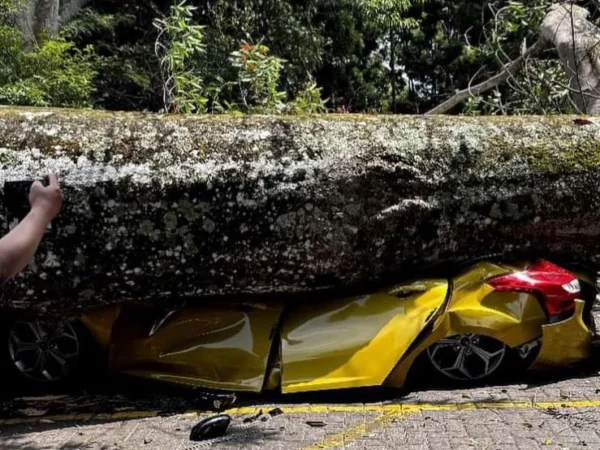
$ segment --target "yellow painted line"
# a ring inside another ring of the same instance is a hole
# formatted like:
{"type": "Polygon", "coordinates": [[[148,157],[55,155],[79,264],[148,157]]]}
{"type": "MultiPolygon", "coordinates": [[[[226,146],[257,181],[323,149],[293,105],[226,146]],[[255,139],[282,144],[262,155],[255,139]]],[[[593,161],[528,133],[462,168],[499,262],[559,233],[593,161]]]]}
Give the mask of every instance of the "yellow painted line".
{"type": "MultiPolygon", "coordinates": [[[[369,405],[291,405],[278,407],[285,413],[300,415],[310,414],[345,413],[377,413],[389,416],[396,416],[427,411],[457,411],[482,409],[486,410],[505,409],[541,409],[564,408],[600,408],[600,399],[588,399],[586,400],[577,400],[514,402],[484,402],[446,403],[442,404],[434,403],[408,403],[369,405]]],[[[101,414],[87,413],[42,416],[7,419],[0,419],[0,425],[13,425],[37,423],[48,421],[60,422],[69,421],[83,421],[96,420],[100,421],[123,420],[129,420],[158,417],[161,411],[156,410],[148,410],[146,411],[125,411],[101,414]]],[[[256,415],[261,411],[266,412],[277,405],[266,405],[257,407],[241,407],[228,410],[224,413],[234,416],[256,415]]],[[[209,411],[197,410],[190,410],[181,414],[198,416],[214,413],[209,411]]]]}
{"type": "Polygon", "coordinates": [[[304,448],[301,450],[323,450],[332,449],[338,447],[343,447],[348,443],[374,431],[385,428],[392,424],[395,420],[408,414],[399,410],[394,412],[387,412],[369,422],[365,422],[336,433],[328,434],[319,442],[313,445],[304,448]]]}
{"type": "Polygon", "coordinates": [[[600,406],[600,400],[575,400],[573,401],[549,402],[500,402],[440,404],[414,404],[380,405],[379,410],[382,414],[371,421],[362,423],[338,432],[329,434],[315,444],[303,448],[302,450],[331,450],[337,448],[345,448],[345,445],[374,431],[385,429],[396,420],[409,415],[425,411],[449,411],[511,409],[525,409],[574,408],[591,408],[600,406]]]}
{"type": "MultiPolygon", "coordinates": [[[[293,414],[324,413],[352,413],[367,412],[396,411],[402,408],[402,404],[395,404],[393,405],[312,405],[290,406],[283,406],[279,408],[285,413],[293,414]]],[[[260,407],[248,407],[234,408],[227,411],[226,413],[234,416],[243,415],[254,415],[261,411],[266,412],[270,409],[277,406],[267,405],[260,407]]],[[[203,411],[189,411],[195,413],[206,413],[203,411]]]]}
{"type": "MultiPolygon", "coordinates": [[[[600,399],[592,400],[567,400],[546,402],[542,401],[520,402],[464,402],[441,404],[437,403],[395,404],[365,405],[316,405],[284,406],[279,408],[285,413],[292,414],[331,413],[386,413],[390,414],[399,413],[410,413],[426,411],[452,411],[486,409],[528,409],[575,408],[600,408],[600,399]]],[[[263,407],[251,407],[235,408],[225,412],[233,416],[246,415],[254,415],[261,411],[265,412],[271,407],[267,405],[263,407]]],[[[205,414],[205,411],[188,411],[194,414],[205,414]]]]}

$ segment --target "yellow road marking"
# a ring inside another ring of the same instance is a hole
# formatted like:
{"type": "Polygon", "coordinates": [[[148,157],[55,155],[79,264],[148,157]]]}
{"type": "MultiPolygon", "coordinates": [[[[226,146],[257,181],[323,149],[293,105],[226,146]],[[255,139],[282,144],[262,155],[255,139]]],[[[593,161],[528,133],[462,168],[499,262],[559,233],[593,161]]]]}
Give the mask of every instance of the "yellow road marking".
{"type": "MultiPolygon", "coordinates": [[[[362,437],[374,431],[384,429],[391,425],[395,420],[413,414],[424,411],[450,411],[510,409],[526,409],[575,408],[591,408],[600,406],[600,400],[576,400],[572,401],[550,402],[496,402],[441,404],[414,404],[380,405],[378,411],[383,412],[380,416],[369,422],[362,423],[344,430],[327,435],[317,443],[304,448],[301,450],[329,450],[337,448],[344,448],[346,444],[362,437]]],[[[364,412],[365,408],[357,411],[364,412]]]]}
{"type": "Polygon", "coordinates": [[[308,447],[303,448],[302,450],[321,450],[332,449],[338,447],[342,447],[347,443],[355,440],[376,430],[385,428],[392,424],[397,419],[408,414],[399,410],[395,411],[386,412],[380,416],[369,422],[365,422],[336,433],[325,436],[321,441],[308,447]]]}
{"type": "MultiPolygon", "coordinates": [[[[446,403],[442,404],[430,403],[408,403],[368,405],[297,405],[281,406],[280,409],[287,414],[344,413],[379,413],[386,416],[397,417],[406,414],[428,411],[454,411],[484,409],[541,409],[564,408],[600,408],[600,399],[577,400],[514,402],[488,402],[446,403]]],[[[159,410],[149,410],[147,411],[125,411],[113,413],[84,413],[41,416],[0,420],[0,425],[13,425],[37,423],[48,421],[58,422],[71,421],[84,421],[95,420],[102,421],[139,419],[157,417],[161,414],[159,410]]],[[[243,407],[230,409],[224,413],[234,416],[256,415],[260,411],[268,411],[272,406],[266,405],[258,407],[243,407]]],[[[182,414],[196,416],[210,414],[209,411],[192,410],[183,412],[182,414]]]]}

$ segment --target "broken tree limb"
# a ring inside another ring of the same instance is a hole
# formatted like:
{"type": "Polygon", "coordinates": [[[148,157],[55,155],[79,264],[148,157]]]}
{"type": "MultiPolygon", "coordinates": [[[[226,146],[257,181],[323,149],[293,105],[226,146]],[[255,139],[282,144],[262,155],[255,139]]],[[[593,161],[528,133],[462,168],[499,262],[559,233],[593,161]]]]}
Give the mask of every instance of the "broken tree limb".
{"type": "Polygon", "coordinates": [[[426,113],[425,115],[445,114],[449,112],[461,103],[471,97],[480,95],[502,84],[512,77],[516,76],[523,68],[527,60],[538,55],[548,46],[545,41],[539,40],[525,51],[520,57],[512,61],[503,68],[499,73],[479,84],[457,92],[450,98],[426,113]]]}
{"type": "Polygon", "coordinates": [[[551,6],[541,25],[539,39],[534,45],[530,47],[518,58],[508,64],[496,75],[481,83],[458,92],[441,104],[429,111],[425,115],[443,114],[447,113],[470,97],[480,95],[505,82],[519,73],[523,68],[528,59],[537,56],[546,48],[553,46],[557,51],[562,65],[569,81],[568,87],[570,95],[578,110],[585,114],[600,114],[600,28],[588,20],[590,15],[589,10],[573,4],[556,3],[551,6]]]}
{"type": "MultiPolygon", "coordinates": [[[[408,272],[435,263],[517,251],[570,255],[581,261],[596,261],[600,251],[600,126],[574,123],[573,117],[411,117],[332,115],[312,117],[189,117],[81,111],[0,108],[0,188],[6,181],[29,180],[49,171],[60,172],[66,204],[30,269],[4,287],[4,306],[41,309],[58,314],[123,300],[148,302],[240,294],[293,293],[405,278],[408,272]]],[[[5,196],[0,223],[5,232],[12,220],[5,196]]],[[[313,294],[299,297],[299,301],[311,301],[313,294]]]]}

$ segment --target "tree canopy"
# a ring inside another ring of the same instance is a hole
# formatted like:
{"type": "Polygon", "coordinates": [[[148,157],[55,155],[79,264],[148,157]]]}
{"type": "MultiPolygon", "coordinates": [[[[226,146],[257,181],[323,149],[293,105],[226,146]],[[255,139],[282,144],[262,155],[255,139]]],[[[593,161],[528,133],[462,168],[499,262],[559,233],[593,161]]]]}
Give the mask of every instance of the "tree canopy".
{"type": "MultiPolygon", "coordinates": [[[[547,0],[289,0],[189,0],[181,2],[159,0],[0,0],[0,103],[47,106],[84,106],[115,110],[139,110],[193,113],[284,114],[335,112],[424,113],[462,89],[491,77],[538,40],[540,25],[552,3],[547,0]]],[[[469,96],[450,112],[462,114],[549,114],[575,111],[569,96],[569,82],[553,49],[526,60],[523,70],[489,92],[469,96]]],[[[595,1],[585,5],[594,21],[598,11],[595,1]]]]}

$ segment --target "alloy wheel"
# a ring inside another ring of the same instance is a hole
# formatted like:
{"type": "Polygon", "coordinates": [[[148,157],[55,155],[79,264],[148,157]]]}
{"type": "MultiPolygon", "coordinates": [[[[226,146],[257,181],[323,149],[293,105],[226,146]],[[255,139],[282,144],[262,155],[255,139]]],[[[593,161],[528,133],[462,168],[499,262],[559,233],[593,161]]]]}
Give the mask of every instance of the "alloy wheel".
{"type": "Polygon", "coordinates": [[[39,321],[33,320],[31,321],[20,321],[14,324],[10,330],[8,337],[9,354],[12,363],[19,373],[31,380],[38,382],[57,382],[66,379],[73,371],[78,361],[80,350],[80,344],[77,334],[72,326],[66,323],[51,327],[39,321]]]}
{"type": "Polygon", "coordinates": [[[501,342],[489,337],[475,334],[463,334],[442,339],[428,348],[427,352],[430,362],[438,372],[451,379],[464,381],[469,380],[478,380],[488,377],[498,369],[506,356],[506,346],[501,342]]]}

